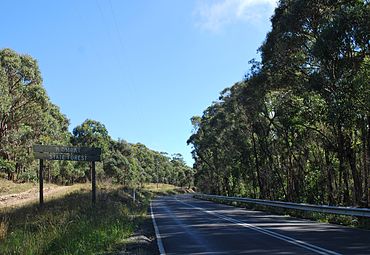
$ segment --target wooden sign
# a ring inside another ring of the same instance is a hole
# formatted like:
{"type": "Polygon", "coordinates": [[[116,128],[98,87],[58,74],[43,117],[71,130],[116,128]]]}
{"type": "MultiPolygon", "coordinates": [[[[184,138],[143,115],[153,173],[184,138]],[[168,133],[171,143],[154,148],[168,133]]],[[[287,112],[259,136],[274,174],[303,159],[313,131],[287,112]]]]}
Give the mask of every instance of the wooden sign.
{"type": "Polygon", "coordinates": [[[95,161],[100,161],[101,149],[99,148],[77,147],[65,146],[43,145],[33,145],[34,154],[35,158],[40,160],[39,180],[40,184],[39,193],[40,191],[40,206],[44,205],[43,204],[43,160],[59,160],[82,161],[91,161],[91,166],[92,188],[92,202],[95,206],[96,200],[96,180],[95,161]]]}
{"type": "Polygon", "coordinates": [[[81,161],[100,161],[101,148],[74,147],[64,146],[40,145],[33,145],[34,154],[35,158],[39,159],[54,160],[60,160],[81,161]]]}

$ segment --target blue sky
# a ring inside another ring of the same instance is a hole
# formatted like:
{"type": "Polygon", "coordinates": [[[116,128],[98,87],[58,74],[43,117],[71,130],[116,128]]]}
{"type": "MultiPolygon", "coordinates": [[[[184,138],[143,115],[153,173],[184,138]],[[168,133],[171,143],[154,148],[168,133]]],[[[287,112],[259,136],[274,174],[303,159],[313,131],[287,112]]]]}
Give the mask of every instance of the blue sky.
{"type": "Polygon", "coordinates": [[[11,48],[20,53],[28,54],[37,59],[43,76],[43,84],[52,100],[71,121],[70,131],[88,118],[102,122],[113,139],[121,138],[133,143],[140,142],[155,150],[182,154],[189,165],[193,162],[190,154],[191,148],[185,144],[192,131],[190,118],[195,115],[202,115],[203,110],[216,100],[221,90],[241,80],[249,68],[248,61],[253,58],[258,58],[257,51],[270,28],[270,17],[276,4],[274,0],[132,0],[90,0],[40,1],[6,0],[1,2],[1,17],[0,48],[11,48]]]}

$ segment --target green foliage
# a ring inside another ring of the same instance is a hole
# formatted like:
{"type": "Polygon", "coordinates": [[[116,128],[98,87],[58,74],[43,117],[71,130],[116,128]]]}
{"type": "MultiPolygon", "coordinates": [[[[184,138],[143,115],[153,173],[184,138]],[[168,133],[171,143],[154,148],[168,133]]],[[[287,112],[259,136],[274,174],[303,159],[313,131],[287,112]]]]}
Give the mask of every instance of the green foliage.
{"type": "Polygon", "coordinates": [[[195,179],[196,184],[203,192],[231,195],[237,195],[302,202],[352,205],[369,205],[368,188],[370,184],[370,146],[369,31],[369,1],[317,1],[295,0],[280,2],[272,19],[272,28],[260,49],[262,57],[261,63],[253,62],[253,68],[247,79],[221,92],[219,100],[206,109],[201,117],[195,117],[191,119],[194,129],[188,143],[193,145],[193,155],[197,172],[195,179]]]}
{"type": "Polygon", "coordinates": [[[78,146],[90,147],[101,148],[102,150],[102,156],[103,160],[109,149],[109,144],[111,139],[106,128],[105,128],[104,124],[94,120],[86,119],[82,124],[78,126],[73,129],[73,136],[71,141],[73,145],[78,146]]]}
{"type": "Polygon", "coordinates": [[[38,143],[51,143],[56,144],[66,142],[69,138],[68,127],[69,123],[66,117],[60,113],[59,108],[52,104],[47,96],[42,84],[41,75],[38,66],[37,61],[27,55],[21,55],[9,49],[4,49],[0,51],[0,160],[2,162],[7,162],[7,164],[2,164],[1,170],[7,174],[9,179],[14,180],[23,176],[30,176],[25,172],[36,171],[32,167],[33,156],[30,152],[33,144],[38,143]]]}
{"type": "MultiPolygon", "coordinates": [[[[102,162],[96,162],[96,168],[98,179],[112,179],[116,182],[134,186],[142,185],[146,182],[155,182],[160,181],[180,185],[192,185],[192,170],[186,166],[185,162],[172,159],[158,152],[153,151],[140,144],[130,144],[123,140],[112,140],[104,124],[94,120],[88,119],[73,129],[72,135],[68,130],[69,122],[66,116],[61,113],[58,106],[51,103],[42,84],[41,76],[36,60],[29,56],[19,54],[10,49],[2,49],[0,55],[0,171],[7,174],[9,180],[28,181],[33,181],[37,179],[37,165],[32,154],[32,145],[39,144],[91,147],[102,148],[102,162]]],[[[86,182],[90,177],[90,166],[85,162],[45,161],[45,171],[46,181],[64,184],[72,184],[76,182],[86,182]]]]}

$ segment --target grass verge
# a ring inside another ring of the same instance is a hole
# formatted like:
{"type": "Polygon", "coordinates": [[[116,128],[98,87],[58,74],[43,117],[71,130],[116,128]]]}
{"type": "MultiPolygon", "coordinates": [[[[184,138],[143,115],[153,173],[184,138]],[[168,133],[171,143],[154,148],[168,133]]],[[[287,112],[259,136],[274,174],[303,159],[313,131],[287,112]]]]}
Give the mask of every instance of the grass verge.
{"type": "Polygon", "coordinates": [[[85,255],[92,254],[138,254],[142,255],[153,254],[159,254],[154,240],[155,236],[148,208],[151,198],[158,195],[168,195],[187,192],[172,185],[160,184],[147,184],[141,189],[136,190],[135,203],[132,197],[133,190],[118,185],[100,184],[98,190],[98,197],[96,206],[91,205],[91,191],[90,184],[82,184],[70,187],[61,193],[47,199],[43,208],[39,208],[35,200],[34,202],[13,207],[0,208],[0,250],[2,255],[19,254],[25,255],[58,254],[81,254],[85,255]]]}
{"type": "Polygon", "coordinates": [[[130,197],[119,185],[114,187],[101,187],[96,207],[91,205],[91,195],[90,190],[84,189],[47,202],[41,210],[36,204],[17,208],[3,209],[0,213],[0,248],[1,254],[51,254],[104,254],[121,248],[120,244],[124,244],[126,239],[132,234],[146,215],[150,193],[139,195],[135,204],[130,197]]]}

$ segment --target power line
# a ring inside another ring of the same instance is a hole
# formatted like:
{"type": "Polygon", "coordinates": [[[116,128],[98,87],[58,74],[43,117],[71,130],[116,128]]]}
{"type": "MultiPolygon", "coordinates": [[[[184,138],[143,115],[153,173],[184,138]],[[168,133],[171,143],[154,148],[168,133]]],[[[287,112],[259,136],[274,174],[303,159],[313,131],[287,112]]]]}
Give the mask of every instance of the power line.
{"type": "MultiPolygon", "coordinates": [[[[123,54],[125,53],[125,48],[122,37],[118,24],[116,16],[114,10],[111,0],[108,0],[111,13],[113,18],[115,30],[116,30],[119,43],[120,46],[123,54]]],[[[127,74],[129,79],[131,83],[132,85],[133,83],[133,82],[132,78],[130,74],[132,73],[129,64],[127,64],[126,67],[128,70],[127,74]]],[[[129,84],[129,86],[131,90],[131,86],[129,84]]]]}

